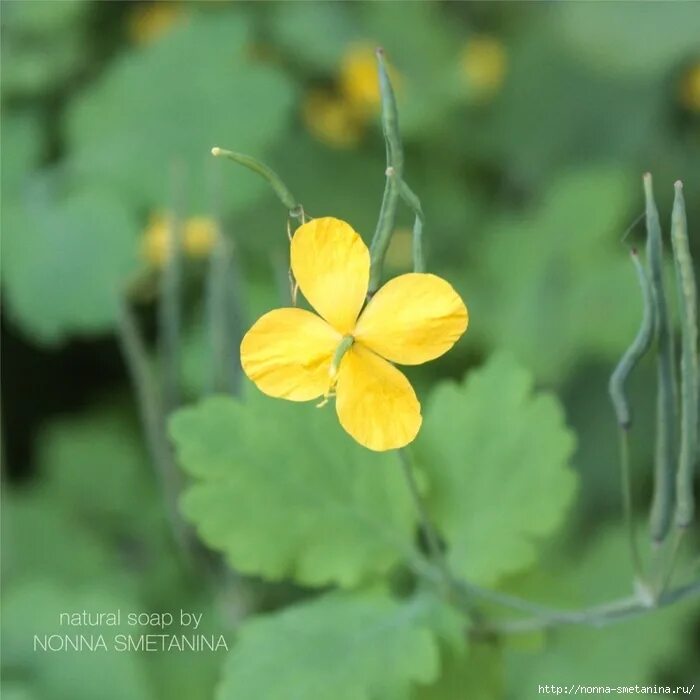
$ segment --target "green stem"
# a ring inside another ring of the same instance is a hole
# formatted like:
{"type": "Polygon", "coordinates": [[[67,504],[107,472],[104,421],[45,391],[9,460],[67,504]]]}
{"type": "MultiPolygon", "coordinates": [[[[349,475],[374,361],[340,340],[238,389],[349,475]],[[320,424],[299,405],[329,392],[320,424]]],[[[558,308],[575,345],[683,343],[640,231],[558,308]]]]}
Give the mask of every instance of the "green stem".
{"type": "Polygon", "coordinates": [[[636,581],[643,581],[643,572],[641,560],[636,538],[632,499],[632,490],[629,453],[629,439],[628,432],[625,428],[621,428],[619,437],[620,451],[621,486],[622,491],[623,511],[633,569],[636,581]]]}
{"type": "Polygon", "coordinates": [[[632,422],[631,410],[626,392],[626,383],[632,371],[651,346],[655,327],[655,314],[653,294],[651,284],[635,250],[631,250],[631,256],[636,272],[643,299],[643,316],[638,332],[612,373],[609,383],[609,392],[620,431],[620,461],[622,494],[624,517],[629,539],[630,552],[636,581],[644,581],[640,554],[636,542],[633,516],[628,437],[628,432],[632,422]]]}
{"type": "Polygon", "coordinates": [[[243,334],[243,319],[238,271],[234,267],[229,243],[217,225],[217,238],[210,257],[206,285],[206,298],[209,333],[212,356],[210,383],[211,391],[238,395],[241,384],[241,371],[239,358],[240,344],[243,334]]]}
{"type": "Polygon", "coordinates": [[[181,518],[178,508],[178,501],[181,488],[181,480],[165,432],[165,412],[157,383],[150,368],[148,354],[133,314],[126,300],[120,298],[119,303],[118,332],[122,351],[136,396],[142,425],[148,449],[163,492],[167,513],[174,539],[189,562],[192,554],[192,542],[189,530],[181,518]]]}
{"type": "Polygon", "coordinates": [[[223,157],[233,161],[243,166],[256,173],[265,179],[293,218],[299,218],[303,217],[303,209],[297,200],[286,185],[276,173],[270,168],[256,159],[250,156],[232,151],[214,147],[210,152],[216,157],[223,157]]]}
{"type": "Polygon", "coordinates": [[[474,628],[475,636],[502,634],[528,633],[553,627],[573,625],[603,626],[620,620],[632,618],[648,613],[650,610],[670,605],[685,599],[700,596],[700,579],[691,583],[665,593],[655,602],[633,596],[576,611],[564,611],[552,617],[538,617],[494,623],[474,628]]]}
{"type": "MultiPolygon", "coordinates": [[[[306,221],[306,215],[303,207],[278,175],[270,168],[253,157],[232,151],[215,147],[210,150],[213,156],[226,158],[235,162],[258,174],[266,180],[282,203],[288,211],[287,230],[288,236],[291,242],[292,234],[289,219],[297,219],[302,226],[306,221]]],[[[288,272],[292,304],[296,307],[296,283],[290,266],[288,272]]]]}
{"type": "Polygon", "coordinates": [[[185,185],[182,165],[175,160],[171,169],[171,209],[167,224],[166,255],[165,264],[159,279],[159,292],[157,309],[159,350],[162,363],[162,394],[166,415],[176,409],[180,403],[181,379],[180,375],[181,329],[181,303],[183,264],[182,227],[183,217],[182,206],[185,185]]]}
{"type": "Polygon", "coordinates": [[[659,582],[658,589],[658,597],[662,596],[671,583],[682,541],[686,530],[677,527],[673,532],[673,536],[668,557],[668,564],[659,582]]]}
{"type": "Polygon", "coordinates": [[[471,619],[475,621],[481,618],[468,594],[468,587],[464,585],[454,577],[446,560],[437,530],[434,526],[426,508],[413,472],[413,466],[407,450],[405,448],[397,450],[406,483],[417,511],[422,532],[424,536],[431,562],[425,572],[437,571],[437,580],[450,599],[471,619]]]}
{"type": "Polygon", "coordinates": [[[421,528],[425,537],[429,552],[432,559],[446,578],[452,578],[448,569],[438,534],[431,521],[419,490],[413,471],[413,467],[409,456],[407,450],[404,448],[398,450],[401,465],[405,480],[410,492],[420,520],[421,528]]]}
{"type": "Polygon", "coordinates": [[[163,394],[166,413],[176,410],[180,401],[180,344],[181,322],[181,286],[182,268],[181,223],[177,212],[170,215],[168,226],[167,253],[165,266],[160,277],[160,287],[158,301],[158,337],[160,353],[162,359],[163,385],[163,394]]]}
{"type": "MultiPolygon", "coordinates": [[[[472,628],[477,635],[484,633],[523,633],[561,625],[604,625],[626,617],[632,617],[658,607],[662,607],[683,599],[700,595],[700,580],[668,592],[663,592],[655,599],[638,594],[580,610],[568,610],[549,607],[512,595],[483,588],[461,579],[452,579],[453,584],[462,588],[470,595],[513,610],[531,614],[530,618],[506,621],[502,623],[491,623],[485,622],[472,628]]],[[[419,573],[433,578],[442,576],[441,572],[431,573],[430,564],[426,562],[423,566],[413,568],[419,573]]]]}

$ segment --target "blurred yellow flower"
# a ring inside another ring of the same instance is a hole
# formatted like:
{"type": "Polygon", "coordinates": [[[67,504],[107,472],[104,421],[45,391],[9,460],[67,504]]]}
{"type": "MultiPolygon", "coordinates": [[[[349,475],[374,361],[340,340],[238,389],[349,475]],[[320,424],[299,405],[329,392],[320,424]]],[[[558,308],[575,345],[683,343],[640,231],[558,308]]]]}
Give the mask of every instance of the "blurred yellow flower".
{"type": "Polygon", "coordinates": [[[141,252],[144,259],[153,267],[159,267],[163,266],[168,258],[170,242],[169,241],[169,224],[167,216],[161,213],[158,213],[151,216],[149,223],[142,236],[141,243],[141,252]]]}
{"type": "MultiPolygon", "coordinates": [[[[141,250],[143,258],[153,267],[159,268],[164,266],[169,257],[171,246],[170,236],[171,224],[167,215],[162,213],[158,213],[153,215],[143,234],[141,242],[141,250]]],[[[214,220],[206,217],[198,216],[187,219],[184,223],[182,231],[182,247],[186,255],[191,258],[197,258],[206,257],[212,249],[216,241],[217,233],[217,226],[214,220]]]]}
{"type": "Polygon", "coordinates": [[[687,70],[682,79],[680,89],[680,99],[683,106],[692,111],[696,112],[700,112],[700,62],[687,70]]]}
{"type": "MultiPolygon", "coordinates": [[[[377,63],[374,49],[368,45],[352,45],[346,51],[341,60],[337,84],[338,90],[337,94],[327,91],[313,90],[308,93],[303,103],[302,110],[303,119],[311,134],[328,145],[339,148],[352,148],[358,144],[364,132],[365,125],[379,110],[381,96],[378,82],[377,63]]],[[[394,70],[388,67],[395,88],[399,79],[394,70]]]]}
{"type": "Polygon", "coordinates": [[[314,137],[330,146],[338,148],[351,148],[357,144],[362,136],[363,128],[353,111],[343,99],[324,91],[315,90],[308,93],[303,102],[302,109],[302,118],[307,128],[314,137]]]}
{"type": "Polygon", "coordinates": [[[374,49],[367,45],[353,45],[348,48],[341,59],[339,75],[339,87],[349,106],[360,115],[371,115],[378,110],[380,102],[380,91],[378,82],[377,63],[374,49]]]}
{"type": "Polygon", "coordinates": [[[507,68],[507,55],[504,45],[497,38],[483,35],[472,38],[462,52],[461,61],[461,69],[472,91],[477,99],[489,99],[499,91],[504,81],[507,68]]]}
{"type": "Polygon", "coordinates": [[[380,451],[403,447],[415,438],[422,422],[420,405],[411,384],[393,364],[418,365],[438,357],[450,349],[467,328],[468,314],[464,303],[448,282],[432,274],[411,272],[389,280],[365,306],[369,280],[370,252],[360,237],[345,221],[327,217],[310,221],[297,229],[291,241],[291,269],[305,298],[318,314],[298,308],[276,309],[262,316],[245,335],[241,344],[241,361],[244,371],[264,394],[293,401],[306,401],[334,395],[337,415],[342,426],[357,442],[370,449],[380,451]]]}
{"type": "Polygon", "coordinates": [[[216,241],[217,233],[217,224],[213,219],[206,217],[199,216],[188,219],[185,223],[183,241],[183,248],[188,256],[193,258],[206,257],[212,249],[216,241]]]}
{"type": "MultiPolygon", "coordinates": [[[[340,91],[349,107],[366,121],[379,111],[381,96],[378,77],[376,51],[375,47],[367,44],[355,44],[348,47],[341,60],[338,82],[340,91]]],[[[397,72],[392,66],[388,64],[387,68],[394,90],[399,90],[401,79],[397,72]]]]}
{"type": "Polygon", "coordinates": [[[137,44],[144,45],[152,42],[169,31],[185,17],[181,7],[175,3],[158,1],[147,4],[135,4],[130,14],[128,24],[128,33],[131,40],[137,44]]]}

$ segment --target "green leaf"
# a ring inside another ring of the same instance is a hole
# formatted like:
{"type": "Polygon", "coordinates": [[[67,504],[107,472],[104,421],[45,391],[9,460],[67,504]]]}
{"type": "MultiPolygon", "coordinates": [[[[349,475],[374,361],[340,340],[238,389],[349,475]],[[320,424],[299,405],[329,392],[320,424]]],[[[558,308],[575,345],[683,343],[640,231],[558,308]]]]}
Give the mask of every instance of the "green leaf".
{"type": "Polygon", "coordinates": [[[135,408],[129,403],[95,406],[83,413],[51,421],[39,431],[36,441],[36,459],[41,478],[34,489],[26,494],[12,495],[10,512],[18,510],[22,518],[13,529],[15,540],[12,550],[19,558],[16,573],[44,572],[61,581],[78,582],[94,581],[98,577],[110,579],[119,590],[135,590],[146,599],[180,605],[185,579],[167,516],[160,485],[143,447],[141,431],[132,414],[135,408]],[[96,560],[91,567],[91,555],[96,560]]]}
{"type": "Polygon", "coordinates": [[[448,648],[443,649],[440,677],[431,685],[415,687],[410,700],[486,700],[503,697],[504,686],[503,667],[500,651],[496,646],[485,643],[474,643],[468,647],[464,645],[462,649],[448,648]]]}
{"type": "Polygon", "coordinates": [[[439,665],[437,643],[422,619],[426,611],[426,601],[421,597],[404,602],[396,602],[384,594],[374,593],[353,594],[332,593],[308,603],[299,604],[279,613],[252,620],[244,626],[227,662],[217,700],[308,700],[312,698],[332,698],[336,700],[368,700],[375,698],[394,700],[407,697],[411,682],[429,683],[436,678],[439,665]]]}
{"type": "Polygon", "coordinates": [[[229,163],[215,162],[210,153],[212,146],[228,147],[263,158],[264,150],[280,135],[288,121],[293,101],[293,89],[287,78],[277,68],[250,60],[250,33],[247,20],[240,12],[216,12],[209,16],[193,16],[189,22],[146,47],[127,52],[109,68],[95,84],[71,105],[67,117],[68,139],[72,152],[70,164],[74,175],[96,177],[121,189],[135,205],[161,209],[176,205],[193,213],[207,212],[219,192],[228,206],[246,204],[266,187],[259,177],[229,163]]]}
{"type": "Polygon", "coordinates": [[[311,69],[331,71],[339,63],[343,52],[350,43],[360,38],[360,33],[350,9],[346,4],[308,1],[304,2],[280,3],[269,16],[270,31],[277,45],[292,56],[294,60],[303,63],[311,69]],[[303,37],[313,35],[314,41],[304,41],[303,37]]]}
{"type": "Polygon", "coordinates": [[[81,23],[89,9],[89,3],[84,0],[68,0],[58,3],[48,0],[38,0],[34,2],[13,4],[9,6],[3,14],[3,19],[7,24],[8,29],[24,32],[36,36],[41,36],[45,38],[61,31],[68,31],[81,23]]]}
{"type": "Polygon", "coordinates": [[[38,577],[46,577],[72,585],[80,582],[97,580],[110,577],[119,565],[115,554],[108,551],[98,533],[88,527],[73,513],[64,512],[47,491],[14,491],[6,488],[3,493],[2,510],[2,520],[3,584],[19,582],[38,577]]]}
{"type": "Polygon", "coordinates": [[[183,510],[208,545],[224,552],[234,568],[274,580],[289,576],[306,585],[323,585],[334,582],[350,587],[368,576],[385,572],[398,561],[412,556],[414,513],[395,455],[368,452],[341,431],[331,407],[322,409],[270,399],[254,392],[245,403],[216,396],[177,413],[170,424],[180,463],[196,480],[183,497],[183,510]]]}
{"type": "Polygon", "coordinates": [[[13,93],[34,95],[54,91],[63,83],[76,74],[86,60],[85,41],[83,30],[89,4],[83,0],[64,0],[57,2],[50,0],[35,0],[31,2],[8,3],[3,8],[2,77],[2,94],[13,93]]]}
{"type": "Polygon", "coordinates": [[[8,682],[3,682],[3,696],[4,700],[39,700],[38,696],[33,691],[30,685],[26,682],[16,682],[12,680],[8,682]]]}
{"type": "Polygon", "coordinates": [[[566,466],[576,441],[565,425],[562,408],[553,396],[534,393],[532,377],[507,356],[494,356],[484,367],[471,373],[462,384],[442,383],[433,392],[426,407],[423,427],[416,444],[419,461],[431,485],[428,496],[429,509],[449,543],[448,558],[455,571],[475,582],[492,584],[503,576],[530,565],[537,556],[536,540],[554,532],[561,523],[574,494],[576,481],[574,472],[566,466]]]}
{"type": "MultiPolygon", "coordinates": [[[[667,78],[651,73],[630,81],[609,71],[595,71],[564,43],[553,39],[558,30],[551,25],[551,15],[542,6],[538,20],[524,24],[518,32],[504,39],[508,67],[501,93],[489,104],[470,112],[449,126],[446,134],[463,134],[462,139],[452,136],[456,146],[467,156],[491,162],[498,169],[506,168],[510,181],[526,192],[539,191],[551,182],[554,174],[564,174],[568,167],[599,162],[626,163],[628,175],[647,166],[650,143],[663,150],[664,158],[655,158],[654,163],[664,160],[673,137],[660,128],[668,107],[667,78]],[[556,104],[556,119],[551,111],[556,104]]],[[[637,212],[629,211],[629,222],[637,212]]],[[[473,187],[483,184],[478,180],[473,187]]]]}
{"type": "Polygon", "coordinates": [[[88,520],[98,520],[105,526],[123,531],[140,532],[147,517],[152,520],[153,502],[157,499],[152,468],[143,447],[140,432],[127,413],[116,406],[96,407],[84,414],[56,420],[48,424],[37,436],[37,460],[44,475],[43,483],[56,501],[69,512],[79,513],[88,520]]]}
{"type": "Polygon", "coordinates": [[[97,334],[107,332],[114,326],[117,316],[117,299],[130,275],[137,267],[136,223],[120,201],[98,189],[81,189],[60,200],[47,193],[42,186],[46,183],[36,182],[22,207],[3,218],[3,273],[8,311],[25,332],[39,342],[50,344],[60,341],[72,334],[97,334]]]}
{"type": "Polygon", "coordinates": [[[697,9],[693,3],[635,3],[631,5],[614,3],[568,3],[557,6],[552,16],[555,23],[552,29],[577,59],[586,61],[607,76],[617,73],[626,77],[637,78],[662,74],[679,63],[697,54],[699,27],[697,9]]]}
{"type": "Polygon", "coordinates": [[[160,605],[181,605],[186,581],[152,467],[145,456],[138,427],[120,404],[95,406],[88,412],[51,421],[38,432],[35,447],[36,467],[41,478],[33,486],[4,490],[2,515],[3,584],[42,577],[74,586],[99,582],[103,588],[123,592],[128,590],[160,605]]]}
{"type": "Polygon", "coordinates": [[[2,177],[0,183],[2,188],[3,208],[9,203],[9,199],[19,192],[28,174],[39,160],[42,150],[42,141],[41,124],[39,116],[36,112],[25,109],[3,113],[0,124],[3,146],[3,154],[1,166],[2,177]]]}
{"type": "MultiPolygon", "coordinates": [[[[686,659],[692,664],[693,626],[700,612],[698,600],[688,600],[635,618],[616,622],[602,628],[578,626],[552,630],[548,637],[548,644],[535,655],[509,650],[507,654],[508,684],[515,696],[528,700],[538,698],[538,684],[548,683],[569,686],[580,683],[584,685],[623,685],[658,683],[659,673],[680,667],[686,659]]],[[[556,596],[568,608],[598,604],[629,595],[631,574],[627,538],[623,527],[587,533],[586,544],[547,568],[551,586],[546,590],[541,580],[538,585],[539,594],[550,601],[556,596]]]]}
{"type": "Polygon", "coordinates": [[[603,167],[577,171],[561,176],[545,195],[540,205],[528,212],[510,215],[494,225],[480,241],[478,270],[468,282],[467,298],[472,319],[477,319],[471,331],[492,347],[505,345],[541,379],[556,380],[567,374],[582,357],[611,360],[619,356],[634,335],[641,315],[641,305],[634,275],[620,240],[631,218],[632,189],[627,175],[617,170],[603,167]],[[606,309],[604,314],[592,314],[591,309],[606,309]]]}
{"type": "Polygon", "coordinates": [[[25,679],[36,697],[45,700],[93,700],[97,698],[104,700],[147,700],[151,695],[141,658],[137,654],[120,652],[113,649],[115,634],[140,634],[141,628],[126,626],[125,615],[137,608],[130,599],[94,587],[77,590],[69,590],[41,580],[37,581],[3,592],[3,664],[6,675],[15,674],[25,679]],[[43,641],[45,635],[68,635],[72,638],[81,634],[86,637],[103,635],[107,650],[85,651],[69,650],[58,652],[34,650],[34,635],[43,641]],[[98,625],[94,626],[68,627],[60,624],[60,614],[88,611],[91,615],[113,612],[122,611],[121,626],[98,625]]]}

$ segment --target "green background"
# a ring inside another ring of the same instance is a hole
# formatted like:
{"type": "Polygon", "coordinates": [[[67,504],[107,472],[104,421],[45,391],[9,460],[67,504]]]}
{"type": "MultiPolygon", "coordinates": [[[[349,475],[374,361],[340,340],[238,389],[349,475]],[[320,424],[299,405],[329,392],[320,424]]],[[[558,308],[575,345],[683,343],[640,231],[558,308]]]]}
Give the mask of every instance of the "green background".
{"type": "MultiPolygon", "coordinates": [[[[166,211],[215,219],[231,245],[231,328],[248,327],[261,312],[288,303],[286,213],[259,177],[208,153],[216,145],[250,154],[274,167],[311,215],[345,218],[369,242],[375,226],[384,182],[384,147],[376,102],[357,104],[351,78],[374,95],[371,71],[348,72],[349,59],[383,45],[394,73],[406,156],[406,179],[423,202],[428,269],[449,279],[468,304],[471,327],[448,356],[407,372],[424,405],[425,425],[414,450],[428,503],[450,546],[449,563],[472,580],[567,608],[629,594],[629,565],[622,536],[616,430],[606,391],[608,374],[638,328],[642,307],[626,248],[644,242],[642,174],[651,170],[666,237],[675,180],[683,179],[695,261],[700,259],[700,52],[698,3],[266,2],[139,3],[10,0],[2,5],[2,205],[3,483],[2,506],[3,697],[14,698],[402,699],[535,698],[538,684],[691,684],[700,665],[697,605],[684,605],[605,629],[575,629],[466,646],[452,613],[426,593],[405,595],[414,582],[406,563],[415,544],[415,516],[393,456],[362,451],[337,426],[332,412],[265,399],[237,375],[245,400],[208,397],[216,355],[207,326],[207,263],[185,258],[180,373],[183,408],[170,425],[186,486],[180,507],[200,539],[195,562],[184,558],[172,536],[158,478],[148,455],[118,340],[118,299],[127,287],[158,372],[157,314],[158,274],[142,256],[142,238],[153,214],[166,211]],[[206,634],[225,635],[232,653],[34,653],[31,637],[55,630],[59,612],[80,610],[201,611],[206,634]]],[[[639,531],[644,541],[652,483],[654,366],[648,357],[633,378],[632,465],[639,531]]],[[[410,270],[410,211],[401,208],[384,275],[410,270]]],[[[235,330],[226,334],[228,370],[237,373],[235,330]]]]}

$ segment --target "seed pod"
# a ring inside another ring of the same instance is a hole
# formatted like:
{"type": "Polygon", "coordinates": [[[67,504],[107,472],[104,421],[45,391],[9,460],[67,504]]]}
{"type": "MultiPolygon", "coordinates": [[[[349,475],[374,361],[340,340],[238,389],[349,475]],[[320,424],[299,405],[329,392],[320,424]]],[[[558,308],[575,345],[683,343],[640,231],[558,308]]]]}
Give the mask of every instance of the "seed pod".
{"type": "Polygon", "coordinates": [[[612,374],[609,381],[609,392],[619,426],[624,430],[628,430],[631,424],[631,411],[625,391],[625,384],[630,374],[643,355],[647,352],[653,339],[654,329],[654,306],[651,285],[638,256],[637,251],[633,248],[631,255],[638,277],[643,299],[643,316],[641,325],[635,338],[624,354],[612,374]]]}
{"type": "Polygon", "coordinates": [[[211,149],[212,155],[216,157],[224,157],[237,163],[260,175],[266,180],[285,207],[289,210],[290,216],[297,218],[303,217],[303,210],[298,202],[289,189],[277,174],[267,166],[251,156],[215,147],[211,149]]]}
{"type": "Polygon", "coordinates": [[[693,481],[693,470],[698,457],[698,407],[699,393],[697,295],[696,284],[688,240],[686,215],[682,188],[682,184],[679,180],[675,185],[675,196],[672,216],[671,235],[673,248],[681,324],[681,424],[680,449],[676,479],[676,525],[680,528],[685,528],[692,522],[694,514],[693,481]]]}
{"type": "Polygon", "coordinates": [[[387,163],[385,189],[376,228],[370,247],[371,261],[368,294],[373,295],[381,285],[381,276],[384,260],[394,228],[395,217],[400,195],[400,186],[403,176],[403,150],[400,135],[397,104],[385,62],[383,49],[377,49],[376,53],[377,57],[382,111],[382,126],[386,145],[387,163]]]}
{"type": "Polygon", "coordinates": [[[412,241],[412,249],[414,268],[414,272],[425,272],[425,262],[422,243],[423,227],[425,222],[425,218],[420,200],[406,182],[402,180],[400,184],[400,193],[402,198],[409,206],[413,210],[415,218],[414,223],[412,241]]]}
{"type": "Polygon", "coordinates": [[[646,247],[650,281],[652,289],[656,324],[657,374],[656,436],[655,455],[654,490],[650,518],[650,533],[653,542],[660,543],[665,539],[670,524],[674,497],[674,479],[676,455],[676,425],[678,421],[674,340],[668,303],[666,296],[663,273],[663,244],[658,212],[654,199],[651,173],[646,173],[644,177],[647,237],[646,247]]]}

